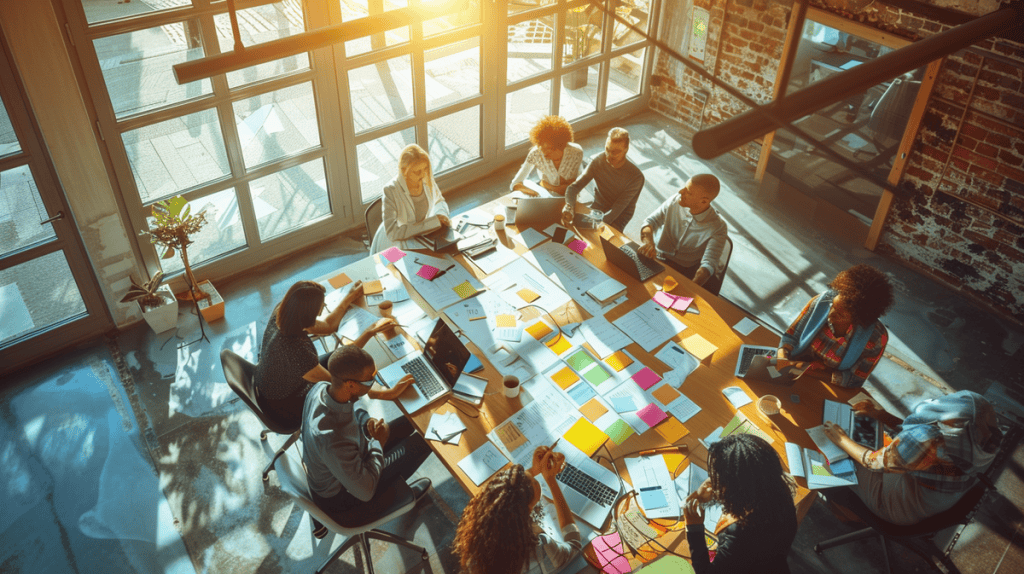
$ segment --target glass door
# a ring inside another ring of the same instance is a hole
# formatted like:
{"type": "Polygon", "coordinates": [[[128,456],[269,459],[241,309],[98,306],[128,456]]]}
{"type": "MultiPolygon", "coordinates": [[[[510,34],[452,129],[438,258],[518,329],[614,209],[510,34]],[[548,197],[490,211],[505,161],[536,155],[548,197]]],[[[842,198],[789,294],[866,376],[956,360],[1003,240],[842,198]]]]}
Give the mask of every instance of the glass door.
{"type": "Polygon", "coordinates": [[[68,344],[101,333],[112,325],[71,215],[27,108],[3,40],[0,34],[0,180],[0,357],[0,372],[7,372],[68,344]]]}

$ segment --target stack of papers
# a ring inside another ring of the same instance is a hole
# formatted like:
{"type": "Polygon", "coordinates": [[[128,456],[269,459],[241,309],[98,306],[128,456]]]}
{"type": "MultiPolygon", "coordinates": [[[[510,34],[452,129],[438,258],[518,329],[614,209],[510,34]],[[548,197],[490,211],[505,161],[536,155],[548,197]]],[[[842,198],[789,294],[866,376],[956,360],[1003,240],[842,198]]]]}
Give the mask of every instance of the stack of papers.
{"type": "Polygon", "coordinates": [[[838,486],[850,486],[858,483],[855,466],[852,460],[847,457],[840,460],[826,462],[825,457],[820,453],[812,449],[804,449],[793,443],[785,443],[786,454],[790,472],[793,476],[806,477],[809,489],[819,489],[838,486]]]}
{"type": "Polygon", "coordinates": [[[455,412],[446,413],[434,412],[432,415],[426,430],[426,438],[448,444],[458,444],[462,434],[467,428],[455,412]]]}
{"type": "Polygon", "coordinates": [[[599,303],[603,305],[608,303],[616,299],[626,293],[626,286],[614,279],[609,277],[609,278],[588,290],[587,294],[599,303]]]}

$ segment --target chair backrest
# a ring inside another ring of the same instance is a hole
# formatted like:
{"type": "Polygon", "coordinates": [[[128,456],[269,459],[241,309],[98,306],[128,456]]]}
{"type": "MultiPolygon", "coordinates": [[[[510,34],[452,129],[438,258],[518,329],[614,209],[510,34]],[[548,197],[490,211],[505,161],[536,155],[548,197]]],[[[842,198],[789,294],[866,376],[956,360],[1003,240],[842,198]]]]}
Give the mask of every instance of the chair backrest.
{"type": "Polygon", "coordinates": [[[372,202],[367,208],[365,212],[364,217],[366,228],[366,232],[370,242],[372,242],[377,230],[382,223],[383,218],[382,205],[383,198],[381,197],[372,202]]]}
{"type": "Polygon", "coordinates": [[[257,402],[253,381],[253,377],[256,366],[229,349],[224,349],[221,353],[221,364],[228,385],[233,390],[268,429],[276,433],[285,434],[290,434],[299,429],[286,427],[274,420],[262,411],[257,402]]]}
{"type": "Polygon", "coordinates": [[[915,537],[934,533],[956,525],[965,523],[970,513],[978,505],[990,486],[984,482],[979,482],[964,494],[954,506],[917,524],[903,526],[893,525],[884,521],[879,525],[872,524],[873,527],[887,535],[895,537],[915,537]]]}
{"type": "Polygon", "coordinates": [[[733,248],[733,243],[730,237],[727,236],[725,247],[719,260],[717,275],[724,277],[731,259],[731,255],[733,248]]]}

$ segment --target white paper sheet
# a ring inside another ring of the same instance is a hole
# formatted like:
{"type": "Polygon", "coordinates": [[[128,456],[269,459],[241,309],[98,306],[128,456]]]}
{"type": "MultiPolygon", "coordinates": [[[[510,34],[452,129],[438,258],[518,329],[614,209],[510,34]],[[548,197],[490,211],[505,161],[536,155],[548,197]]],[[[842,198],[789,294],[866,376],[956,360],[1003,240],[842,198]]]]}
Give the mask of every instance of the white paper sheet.
{"type": "Polygon", "coordinates": [[[486,275],[490,275],[499,269],[518,258],[520,256],[513,250],[507,248],[498,242],[495,249],[481,256],[471,258],[472,262],[486,275]]]}
{"type": "Polygon", "coordinates": [[[601,358],[607,357],[616,351],[620,350],[629,344],[631,340],[628,336],[603,317],[597,316],[583,322],[579,328],[586,340],[601,358]]]}
{"type": "Polygon", "coordinates": [[[673,385],[678,388],[685,380],[700,365],[699,361],[674,341],[667,344],[655,354],[656,358],[668,366],[674,371],[679,384],[673,385]]]}
{"type": "Polygon", "coordinates": [[[504,299],[517,308],[522,308],[530,305],[516,293],[526,287],[540,296],[533,303],[546,311],[551,312],[570,301],[568,294],[551,281],[548,277],[523,258],[520,258],[505,266],[499,273],[505,274],[516,284],[513,288],[501,293],[504,299]]]}
{"type": "Polygon", "coordinates": [[[734,386],[732,387],[728,387],[722,390],[722,392],[726,398],[730,401],[734,408],[738,409],[752,402],[752,399],[739,387],[734,386]]]}
{"type": "Polygon", "coordinates": [[[483,285],[460,264],[450,257],[441,259],[424,255],[410,255],[398,261],[395,266],[416,291],[435,311],[439,311],[463,299],[453,290],[455,286],[467,281],[478,291],[483,290],[483,285]],[[422,264],[428,264],[443,270],[448,269],[443,276],[436,278],[431,282],[415,274],[421,269],[422,264]]]}
{"type": "Polygon", "coordinates": [[[398,335],[386,341],[387,346],[397,359],[400,359],[413,352],[416,350],[410,342],[402,335],[398,335]]]}
{"type": "Polygon", "coordinates": [[[517,235],[513,237],[521,242],[527,249],[532,249],[542,242],[547,240],[549,238],[533,228],[526,228],[517,235]]]}
{"type": "Polygon", "coordinates": [[[651,353],[657,347],[686,329],[686,325],[673,316],[673,314],[662,307],[652,300],[648,300],[625,315],[614,321],[614,325],[640,345],[646,352],[651,353]]]}
{"type": "Polygon", "coordinates": [[[457,463],[458,467],[478,486],[482,484],[510,461],[490,442],[487,442],[457,463]]]}
{"type": "Polygon", "coordinates": [[[346,312],[341,321],[337,332],[339,336],[353,340],[357,339],[364,331],[381,318],[372,314],[368,311],[360,307],[352,306],[346,312]]]}
{"type": "Polygon", "coordinates": [[[645,515],[649,518],[666,518],[680,516],[680,501],[676,489],[672,485],[672,481],[662,455],[624,458],[633,488],[641,495],[638,499],[645,515]],[[645,507],[644,490],[650,488],[660,490],[665,499],[666,505],[653,508],[645,507]]]}

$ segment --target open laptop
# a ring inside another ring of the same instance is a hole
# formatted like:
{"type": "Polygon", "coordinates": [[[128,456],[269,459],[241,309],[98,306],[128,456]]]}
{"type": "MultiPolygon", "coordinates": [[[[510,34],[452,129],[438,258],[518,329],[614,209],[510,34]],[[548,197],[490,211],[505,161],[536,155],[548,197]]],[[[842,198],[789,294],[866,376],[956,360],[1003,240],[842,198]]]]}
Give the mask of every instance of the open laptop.
{"type": "Polygon", "coordinates": [[[556,476],[567,503],[572,512],[593,527],[600,530],[606,521],[619,494],[620,484],[617,477],[613,472],[589,458],[584,453],[567,441],[563,440],[556,445],[554,450],[565,456],[565,468],[556,476]]]}
{"type": "Polygon", "coordinates": [[[772,356],[762,355],[756,355],[752,357],[748,368],[743,376],[744,380],[754,380],[783,385],[791,385],[805,373],[810,364],[805,364],[801,369],[795,365],[796,361],[789,361],[781,359],[773,359],[774,351],[772,356]]]}
{"type": "Polygon", "coordinates": [[[426,247],[433,251],[440,251],[448,247],[457,243],[465,237],[453,228],[444,226],[432,232],[415,238],[426,247]]]}
{"type": "Polygon", "coordinates": [[[408,414],[417,412],[436,400],[449,394],[469,360],[471,353],[443,319],[438,319],[424,347],[424,352],[414,352],[379,371],[375,378],[385,387],[392,388],[407,374],[413,374],[415,381],[398,399],[408,414]]]}
{"type": "Polygon", "coordinates": [[[630,242],[618,247],[613,244],[605,238],[601,237],[602,246],[607,260],[637,280],[643,282],[664,271],[665,266],[652,259],[646,257],[640,254],[636,243],[630,242]]]}
{"type": "Polygon", "coordinates": [[[734,376],[738,378],[744,378],[748,371],[754,358],[758,356],[763,356],[769,358],[774,358],[777,352],[777,347],[762,346],[756,345],[741,345],[734,376]]]}
{"type": "Polygon", "coordinates": [[[516,226],[520,231],[528,227],[543,230],[552,224],[560,222],[562,210],[565,204],[564,198],[557,197],[553,198],[539,197],[535,198],[518,198],[516,213],[516,226]]]}
{"type": "Polygon", "coordinates": [[[882,430],[880,421],[865,415],[857,415],[850,404],[825,399],[823,413],[823,422],[830,421],[839,426],[856,442],[871,450],[878,450],[882,445],[882,430]]]}

